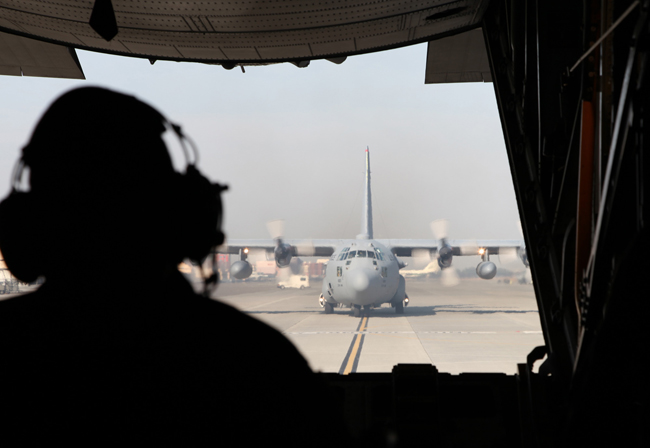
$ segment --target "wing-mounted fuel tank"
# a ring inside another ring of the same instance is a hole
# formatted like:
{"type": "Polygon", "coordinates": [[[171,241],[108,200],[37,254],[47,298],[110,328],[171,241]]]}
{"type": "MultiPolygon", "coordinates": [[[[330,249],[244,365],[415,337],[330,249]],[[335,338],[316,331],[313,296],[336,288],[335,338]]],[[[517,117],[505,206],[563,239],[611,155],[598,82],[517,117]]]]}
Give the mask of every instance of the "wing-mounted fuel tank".
{"type": "Polygon", "coordinates": [[[490,280],[496,276],[497,270],[496,266],[493,262],[489,261],[489,253],[487,249],[480,249],[479,252],[481,255],[482,261],[478,265],[476,269],[477,275],[482,279],[490,280]]]}
{"type": "Polygon", "coordinates": [[[230,275],[236,279],[241,280],[248,278],[252,273],[252,268],[251,264],[247,261],[248,253],[248,248],[243,248],[240,253],[240,260],[234,263],[230,267],[230,275]]]}
{"type": "Polygon", "coordinates": [[[497,272],[497,269],[494,263],[489,261],[483,261],[478,264],[476,269],[476,273],[480,278],[488,280],[494,278],[497,272]]]}

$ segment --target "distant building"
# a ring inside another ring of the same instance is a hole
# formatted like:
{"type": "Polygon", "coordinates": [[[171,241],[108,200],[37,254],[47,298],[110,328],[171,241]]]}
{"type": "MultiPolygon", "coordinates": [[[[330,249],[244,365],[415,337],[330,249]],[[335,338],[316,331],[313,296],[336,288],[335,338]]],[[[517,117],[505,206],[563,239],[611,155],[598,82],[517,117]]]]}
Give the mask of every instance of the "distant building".
{"type": "Polygon", "coordinates": [[[254,263],[254,268],[253,272],[255,272],[259,275],[275,276],[277,272],[277,268],[276,264],[274,260],[268,260],[264,261],[258,261],[254,263]]]}
{"type": "Polygon", "coordinates": [[[322,262],[319,261],[315,262],[307,262],[303,264],[302,269],[302,273],[313,279],[316,278],[324,278],[325,274],[325,267],[326,265],[322,262]]]}

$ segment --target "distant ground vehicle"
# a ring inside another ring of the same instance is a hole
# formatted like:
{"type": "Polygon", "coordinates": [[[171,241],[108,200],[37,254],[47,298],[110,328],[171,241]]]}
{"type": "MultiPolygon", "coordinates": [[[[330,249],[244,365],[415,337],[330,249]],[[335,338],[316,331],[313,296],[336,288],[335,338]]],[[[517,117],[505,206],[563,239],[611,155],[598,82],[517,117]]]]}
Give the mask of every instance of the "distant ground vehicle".
{"type": "Polygon", "coordinates": [[[292,275],[286,280],[278,282],[277,287],[281,289],[290,288],[304,289],[310,287],[309,277],[305,276],[292,275]]]}

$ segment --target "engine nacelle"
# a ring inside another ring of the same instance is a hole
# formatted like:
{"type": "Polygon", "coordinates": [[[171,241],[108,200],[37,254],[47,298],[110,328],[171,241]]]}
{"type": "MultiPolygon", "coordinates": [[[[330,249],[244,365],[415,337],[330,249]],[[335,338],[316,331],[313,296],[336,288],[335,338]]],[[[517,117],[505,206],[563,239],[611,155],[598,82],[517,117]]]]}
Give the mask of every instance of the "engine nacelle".
{"type": "Polygon", "coordinates": [[[252,273],[252,267],[249,261],[241,260],[236,262],[231,265],[230,270],[231,277],[241,280],[248,278],[252,273]]]}
{"type": "Polygon", "coordinates": [[[483,261],[478,264],[476,269],[476,273],[480,278],[488,280],[494,278],[497,272],[496,266],[493,262],[487,261],[483,261]]]}
{"type": "Polygon", "coordinates": [[[453,250],[451,246],[446,245],[441,247],[438,251],[438,264],[441,269],[449,268],[451,266],[453,257],[453,250]]]}
{"type": "Polygon", "coordinates": [[[290,244],[278,244],[275,249],[274,253],[276,264],[280,268],[282,268],[290,265],[292,257],[292,252],[290,244]]]}

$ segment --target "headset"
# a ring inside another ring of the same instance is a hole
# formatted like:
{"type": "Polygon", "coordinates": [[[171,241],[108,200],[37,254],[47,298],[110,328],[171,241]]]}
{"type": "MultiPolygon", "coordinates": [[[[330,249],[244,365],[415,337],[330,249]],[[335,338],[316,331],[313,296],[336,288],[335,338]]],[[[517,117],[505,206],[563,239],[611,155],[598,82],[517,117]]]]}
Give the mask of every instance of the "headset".
{"type": "MultiPolygon", "coordinates": [[[[201,174],[196,166],[198,162],[198,151],[193,141],[183,133],[180,126],[169,121],[156,110],[134,98],[104,89],[92,88],[82,88],[77,90],[102,90],[102,95],[115,94],[120,102],[125,97],[144,105],[153,112],[152,117],[163,126],[163,131],[158,134],[158,138],[167,129],[171,129],[180,142],[186,161],[186,168],[184,173],[174,171],[169,180],[173,185],[166,186],[168,191],[173,192],[172,204],[175,223],[180,223],[189,231],[177,232],[169,239],[169,257],[177,264],[185,258],[202,267],[209,254],[212,271],[211,275],[204,272],[204,295],[209,296],[217,283],[215,248],[223,243],[224,235],[221,230],[222,214],[221,192],[227,190],[227,186],[211,182],[201,174]],[[194,159],[190,159],[188,146],[192,149],[194,159]]],[[[33,144],[34,136],[31,141],[23,150],[23,154],[14,167],[9,195],[0,204],[0,248],[7,266],[14,276],[21,281],[29,283],[46,274],[49,261],[45,253],[43,237],[43,225],[48,221],[43,214],[43,205],[33,191],[21,191],[24,174],[30,167],[29,159],[25,157],[26,148],[33,144]]]]}

